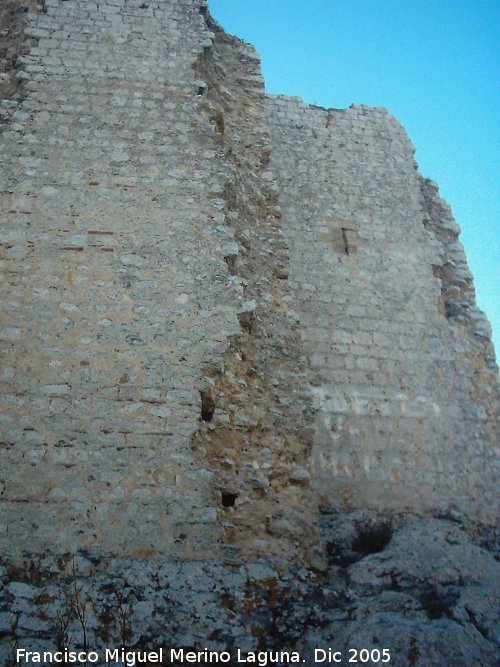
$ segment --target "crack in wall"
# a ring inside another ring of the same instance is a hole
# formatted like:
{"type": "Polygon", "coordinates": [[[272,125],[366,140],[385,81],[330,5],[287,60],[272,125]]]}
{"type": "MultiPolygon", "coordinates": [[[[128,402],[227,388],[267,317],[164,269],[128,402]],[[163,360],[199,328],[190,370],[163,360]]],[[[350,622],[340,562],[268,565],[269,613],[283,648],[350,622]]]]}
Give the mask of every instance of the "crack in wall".
{"type": "Polygon", "coordinates": [[[233,228],[238,249],[226,259],[230,273],[239,276],[244,286],[244,302],[240,314],[241,336],[234,340],[225,358],[223,373],[213,379],[212,394],[216,396],[214,420],[201,424],[192,446],[209,469],[215,472],[223,509],[221,514],[227,542],[247,553],[299,556],[309,551],[316,532],[315,503],[308,470],[312,443],[311,407],[303,389],[304,360],[296,325],[287,315],[288,250],[282,232],[273,175],[268,169],[270,151],[269,140],[263,124],[263,90],[258,60],[250,48],[237,40],[224,34],[210,16],[204,12],[209,27],[215,35],[213,48],[205,51],[196,64],[207,115],[216,128],[215,142],[221,142],[231,169],[224,194],[226,222],[233,228]],[[237,95],[235,81],[248,81],[248,87],[237,95]],[[220,132],[221,122],[213,119],[223,119],[224,132],[220,132]],[[307,503],[311,511],[303,513],[307,503]]]}

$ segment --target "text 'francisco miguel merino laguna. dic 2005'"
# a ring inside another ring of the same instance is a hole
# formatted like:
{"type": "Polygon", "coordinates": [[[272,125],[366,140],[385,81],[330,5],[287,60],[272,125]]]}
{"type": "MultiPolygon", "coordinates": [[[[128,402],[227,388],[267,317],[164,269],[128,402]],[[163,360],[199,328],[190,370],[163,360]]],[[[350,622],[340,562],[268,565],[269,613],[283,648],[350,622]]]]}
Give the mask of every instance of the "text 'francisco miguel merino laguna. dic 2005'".
{"type": "MultiPolygon", "coordinates": [[[[149,651],[134,651],[123,649],[106,649],[102,652],[98,651],[74,651],[67,649],[60,651],[29,651],[19,647],[16,652],[17,665],[38,665],[62,664],[85,665],[123,665],[123,667],[135,667],[142,664],[164,664],[164,660],[169,658],[171,664],[227,664],[234,660],[238,663],[263,667],[273,664],[292,664],[305,662],[297,651],[276,651],[244,652],[237,648],[236,656],[227,651],[195,651],[178,648],[162,648],[149,651]]],[[[352,664],[368,662],[386,664],[391,660],[389,649],[350,649],[347,657],[342,652],[329,648],[314,648],[314,664],[342,664],[344,657],[352,664]]]]}

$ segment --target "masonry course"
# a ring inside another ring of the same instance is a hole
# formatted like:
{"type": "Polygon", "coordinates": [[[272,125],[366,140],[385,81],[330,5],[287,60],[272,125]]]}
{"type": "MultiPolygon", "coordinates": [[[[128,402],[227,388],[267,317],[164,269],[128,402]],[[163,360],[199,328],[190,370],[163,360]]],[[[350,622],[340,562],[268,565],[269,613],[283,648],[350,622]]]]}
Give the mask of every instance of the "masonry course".
{"type": "Polygon", "coordinates": [[[224,33],[201,0],[46,0],[42,3],[6,3],[2,16],[6,41],[1,109],[2,351],[2,592],[3,654],[6,660],[16,642],[28,647],[84,641],[73,591],[82,586],[96,641],[140,646],[146,639],[192,645],[209,639],[215,647],[301,648],[309,660],[314,642],[341,634],[346,646],[363,635],[362,628],[345,622],[366,617],[369,597],[379,614],[363,624],[386,636],[392,623],[408,627],[396,642],[416,664],[432,664],[431,653],[411,652],[413,638],[433,635],[435,657],[454,647],[455,665],[475,654],[489,664],[496,630],[487,583],[495,567],[490,552],[498,509],[498,374],[488,321],[476,306],[472,279],[449,207],[440,199],[436,185],[418,175],[407,133],[385,110],[356,105],[344,110],[312,108],[297,98],[265,95],[258,57],[252,46],[224,33]],[[444,563],[433,580],[404,561],[404,551],[419,541],[431,548],[434,537],[442,545],[457,543],[459,570],[481,561],[478,577],[452,577],[457,594],[449,598],[440,588],[450,575],[444,563]],[[448,642],[455,626],[431,623],[445,617],[463,625],[465,640],[448,642]],[[377,565],[378,551],[393,564],[390,586],[377,565]],[[71,631],[56,625],[66,613],[71,631]],[[355,582],[351,598],[345,581],[355,582]]]}

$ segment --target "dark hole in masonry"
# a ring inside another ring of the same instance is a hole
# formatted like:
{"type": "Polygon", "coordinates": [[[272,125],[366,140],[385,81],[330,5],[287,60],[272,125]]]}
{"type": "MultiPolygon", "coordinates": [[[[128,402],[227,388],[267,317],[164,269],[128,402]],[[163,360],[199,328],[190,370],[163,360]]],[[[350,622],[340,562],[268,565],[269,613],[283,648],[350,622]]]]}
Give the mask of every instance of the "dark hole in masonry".
{"type": "Polygon", "coordinates": [[[247,333],[252,333],[253,328],[254,316],[254,312],[242,312],[237,315],[238,319],[241,329],[247,333]]]}
{"type": "Polygon", "coordinates": [[[445,588],[439,589],[435,586],[421,592],[420,601],[422,606],[426,612],[429,619],[436,619],[444,617],[451,617],[451,612],[450,608],[457,602],[460,597],[459,591],[454,587],[445,588]]]}
{"type": "Polygon", "coordinates": [[[215,402],[212,396],[212,394],[209,390],[205,390],[200,392],[201,400],[201,416],[203,420],[207,422],[211,422],[214,414],[215,408],[215,402]]]}
{"type": "Polygon", "coordinates": [[[224,257],[224,259],[228,267],[229,273],[233,276],[236,272],[236,255],[228,255],[224,257]]]}
{"type": "Polygon", "coordinates": [[[357,538],[353,544],[353,550],[363,555],[364,556],[372,553],[376,553],[384,550],[391,540],[393,532],[391,524],[386,522],[373,526],[368,526],[360,527],[357,538]]]}
{"type": "Polygon", "coordinates": [[[222,491],[221,494],[223,507],[227,508],[228,507],[233,507],[238,496],[238,493],[236,493],[229,491],[222,491]]]}
{"type": "Polygon", "coordinates": [[[199,89],[198,90],[197,95],[199,96],[203,96],[205,91],[205,88],[201,86],[197,88],[199,89]]]}

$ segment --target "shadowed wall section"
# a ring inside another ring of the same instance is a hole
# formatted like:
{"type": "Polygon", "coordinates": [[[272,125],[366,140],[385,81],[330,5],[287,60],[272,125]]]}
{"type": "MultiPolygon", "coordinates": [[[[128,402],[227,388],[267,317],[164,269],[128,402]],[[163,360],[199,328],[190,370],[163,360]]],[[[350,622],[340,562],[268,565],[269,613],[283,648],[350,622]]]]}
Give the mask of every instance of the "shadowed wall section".
{"type": "Polygon", "coordinates": [[[498,373],[487,320],[475,305],[473,283],[449,208],[440,200],[435,186],[418,175],[413,157],[414,149],[400,125],[385,110],[355,105],[345,110],[325,110],[303,104],[299,99],[280,96],[268,99],[268,117],[272,132],[272,166],[279,175],[285,235],[291,245],[290,278],[293,293],[292,306],[296,311],[309,361],[309,382],[317,410],[313,477],[325,504],[339,507],[405,508],[418,511],[455,509],[469,515],[493,520],[498,508],[490,500],[495,497],[498,389],[498,373]]]}

